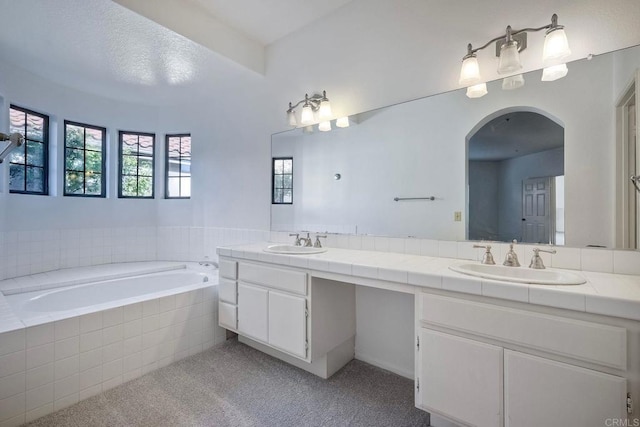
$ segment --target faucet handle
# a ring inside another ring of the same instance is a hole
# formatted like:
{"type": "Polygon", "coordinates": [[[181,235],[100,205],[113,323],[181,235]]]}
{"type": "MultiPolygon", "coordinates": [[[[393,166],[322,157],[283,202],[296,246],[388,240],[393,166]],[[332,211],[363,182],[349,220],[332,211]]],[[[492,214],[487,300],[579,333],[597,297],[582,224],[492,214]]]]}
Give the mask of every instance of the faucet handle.
{"type": "Polygon", "coordinates": [[[295,236],[296,238],[294,244],[295,246],[299,246],[301,245],[300,238],[298,233],[292,233],[288,235],[291,237],[295,236]]]}
{"type": "Polygon", "coordinates": [[[544,269],[546,268],[541,257],[540,258],[539,252],[543,252],[547,253],[554,254],[557,252],[555,249],[548,250],[537,248],[533,248],[534,255],[533,256],[530,263],[529,268],[536,269],[544,269]]]}
{"type": "Polygon", "coordinates": [[[316,235],[316,240],[314,244],[314,247],[317,248],[322,248],[322,247],[321,243],[319,239],[321,238],[325,238],[326,240],[327,236],[325,235],[316,235]]]}
{"type": "Polygon", "coordinates": [[[482,248],[486,249],[481,262],[483,264],[491,265],[495,265],[495,262],[493,256],[491,252],[491,245],[475,245],[474,243],[473,248],[482,248]]]}
{"type": "Polygon", "coordinates": [[[505,261],[503,263],[504,266],[513,267],[520,267],[520,265],[517,254],[514,250],[514,245],[517,244],[517,240],[515,238],[510,244],[509,250],[507,253],[505,257],[505,261]]]}

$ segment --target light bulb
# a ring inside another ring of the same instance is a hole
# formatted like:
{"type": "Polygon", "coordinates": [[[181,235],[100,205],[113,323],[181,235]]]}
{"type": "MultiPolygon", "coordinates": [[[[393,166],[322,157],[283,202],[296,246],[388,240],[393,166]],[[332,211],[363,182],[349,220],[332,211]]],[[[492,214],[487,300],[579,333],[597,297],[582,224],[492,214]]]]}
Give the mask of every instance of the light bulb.
{"type": "Polygon", "coordinates": [[[349,122],[349,117],[347,116],[339,118],[336,121],[336,126],[340,128],[344,128],[349,127],[350,123],[349,122]]]}
{"type": "Polygon", "coordinates": [[[560,64],[558,65],[551,66],[543,69],[542,81],[554,81],[563,77],[567,75],[568,69],[566,64],[560,64]]]}
{"type": "Polygon", "coordinates": [[[486,85],[486,83],[483,83],[468,87],[466,92],[466,96],[470,98],[479,98],[487,94],[488,93],[486,85]]]}
{"type": "Polygon", "coordinates": [[[295,127],[297,126],[297,122],[295,114],[296,113],[292,110],[287,112],[288,122],[289,125],[293,127],[295,127]]]}
{"type": "Polygon", "coordinates": [[[519,88],[523,86],[525,82],[522,74],[517,74],[519,75],[510,76],[503,79],[502,85],[502,89],[505,90],[511,90],[519,88]]]}
{"type": "Polygon", "coordinates": [[[544,42],[543,53],[543,61],[544,65],[552,65],[565,58],[571,54],[568,44],[568,41],[563,27],[555,27],[547,31],[544,42]]]}
{"type": "Polygon", "coordinates": [[[319,130],[324,132],[332,130],[331,129],[331,125],[330,121],[322,121],[321,123],[320,121],[318,128],[319,130]]]}
{"type": "Polygon", "coordinates": [[[517,42],[512,40],[503,44],[500,50],[498,73],[503,74],[511,73],[522,69],[522,66],[520,62],[517,42]]]}
{"type": "Polygon", "coordinates": [[[477,58],[475,54],[468,54],[463,60],[459,80],[459,84],[465,86],[472,85],[478,83],[481,79],[477,58]]]}
{"type": "Polygon", "coordinates": [[[303,106],[301,113],[301,124],[306,125],[310,124],[314,122],[313,112],[311,106],[307,104],[303,106]]]}
{"type": "Polygon", "coordinates": [[[321,101],[319,108],[319,120],[323,121],[326,120],[330,120],[332,117],[332,113],[330,104],[329,100],[325,98],[325,99],[321,101]]]}

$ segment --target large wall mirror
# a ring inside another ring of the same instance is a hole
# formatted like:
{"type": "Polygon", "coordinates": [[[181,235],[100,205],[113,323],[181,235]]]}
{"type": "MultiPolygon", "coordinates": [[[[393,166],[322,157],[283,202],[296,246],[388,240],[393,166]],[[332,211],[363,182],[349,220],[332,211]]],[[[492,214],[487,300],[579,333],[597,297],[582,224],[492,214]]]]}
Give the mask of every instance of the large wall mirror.
{"type": "Polygon", "coordinates": [[[501,81],[488,83],[489,93],[480,99],[468,99],[462,89],[354,115],[350,127],[310,133],[296,129],[272,135],[272,157],[293,159],[292,204],[272,204],[271,225],[273,231],[303,230],[340,233],[429,238],[443,240],[517,240],[574,246],[637,247],[637,193],[627,177],[640,173],[634,169],[640,162],[628,130],[632,129],[631,118],[637,116],[633,83],[640,67],[640,46],[569,63],[569,75],[555,82],[540,82],[541,71],[526,73],[524,87],[514,90],[501,90],[501,81]]]}

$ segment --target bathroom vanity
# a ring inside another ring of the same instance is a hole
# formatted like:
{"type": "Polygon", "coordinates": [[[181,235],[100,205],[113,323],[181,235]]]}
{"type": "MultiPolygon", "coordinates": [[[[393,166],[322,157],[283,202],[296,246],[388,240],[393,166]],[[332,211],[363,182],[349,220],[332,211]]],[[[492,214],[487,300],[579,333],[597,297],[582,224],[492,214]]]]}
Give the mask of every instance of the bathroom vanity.
{"type": "Polygon", "coordinates": [[[355,338],[355,286],[374,287],[413,295],[415,306],[415,403],[417,407],[462,425],[487,426],[521,426],[560,425],[602,426],[611,420],[634,420],[639,416],[630,413],[633,399],[640,392],[640,277],[576,271],[587,283],[571,286],[527,285],[483,279],[460,274],[448,268],[469,261],[421,256],[330,248],[326,253],[311,255],[277,255],[264,252],[265,243],[220,249],[220,325],[239,334],[241,341],[324,378],[328,377],[353,358],[355,338]]]}

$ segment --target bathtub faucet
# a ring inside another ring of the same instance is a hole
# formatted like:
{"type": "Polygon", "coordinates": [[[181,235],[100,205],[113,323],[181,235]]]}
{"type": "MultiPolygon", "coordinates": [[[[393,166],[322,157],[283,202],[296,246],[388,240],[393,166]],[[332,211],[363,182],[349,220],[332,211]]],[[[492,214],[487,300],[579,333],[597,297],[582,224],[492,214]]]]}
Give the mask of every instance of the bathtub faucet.
{"type": "Polygon", "coordinates": [[[214,266],[215,268],[219,268],[219,264],[217,262],[210,260],[208,256],[205,256],[204,260],[199,262],[199,265],[207,267],[210,266],[214,266]]]}

